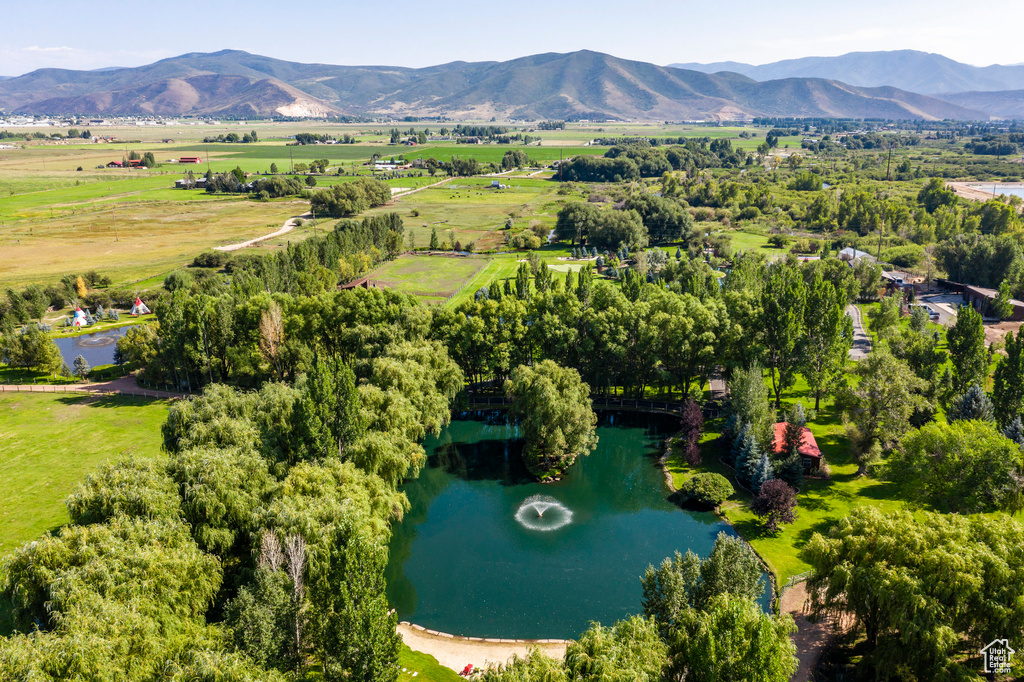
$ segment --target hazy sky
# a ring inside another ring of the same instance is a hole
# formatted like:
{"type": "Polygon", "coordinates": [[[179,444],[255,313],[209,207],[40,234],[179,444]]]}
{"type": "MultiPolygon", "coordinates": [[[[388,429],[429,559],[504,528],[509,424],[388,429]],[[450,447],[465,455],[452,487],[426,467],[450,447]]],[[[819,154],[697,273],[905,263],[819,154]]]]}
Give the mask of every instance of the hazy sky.
{"type": "Polygon", "coordinates": [[[41,5],[19,1],[5,7],[0,53],[0,75],[18,75],[40,67],[83,69],[139,65],[187,52],[232,48],[295,61],[340,64],[375,64],[423,66],[458,60],[503,60],[538,53],[589,49],[658,64],[733,60],[758,64],[802,56],[843,54],[852,51],[914,49],[938,53],[975,65],[1024,63],[1024,46],[1013,33],[1024,20],[1023,0],[989,0],[977,3],[949,0],[860,0],[856,2],[733,0],[726,2],[627,0],[552,0],[413,2],[408,0],[269,2],[169,2],[104,0],[95,4],[52,0],[41,5]]]}

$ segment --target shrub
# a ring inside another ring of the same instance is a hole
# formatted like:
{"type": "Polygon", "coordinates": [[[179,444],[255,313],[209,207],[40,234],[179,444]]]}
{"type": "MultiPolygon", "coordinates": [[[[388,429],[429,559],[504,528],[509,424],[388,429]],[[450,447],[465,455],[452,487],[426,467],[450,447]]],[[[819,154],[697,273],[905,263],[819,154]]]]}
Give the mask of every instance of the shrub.
{"type": "Polygon", "coordinates": [[[783,523],[792,523],[794,519],[794,509],[797,503],[795,490],[782,480],[778,479],[771,479],[763,484],[751,505],[751,510],[757,515],[765,520],[766,528],[774,534],[783,523]]]}
{"type": "Polygon", "coordinates": [[[686,481],[680,488],[680,492],[696,502],[713,507],[717,507],[734,493],[733,485],[722,475],[710,472],[696,474],[686,481]]]}

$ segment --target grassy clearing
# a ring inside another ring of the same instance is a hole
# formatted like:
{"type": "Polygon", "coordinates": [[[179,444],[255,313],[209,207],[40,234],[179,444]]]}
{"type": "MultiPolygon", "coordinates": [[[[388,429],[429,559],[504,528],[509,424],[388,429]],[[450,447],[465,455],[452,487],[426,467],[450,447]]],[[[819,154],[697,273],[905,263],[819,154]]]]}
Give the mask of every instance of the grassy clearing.
{"type": "Polygon", "coordinates": [[[0,525],[5,530],[0,537],[0,555],[68,521],[63,499],[100,463],[125,455],[153,458],[162,457],[160,427],[167,415],[167,401],[112,397],[95,398],[90,396],[20,393],[1,393],[0,398],[0,477],[5,483],[0,489],[0,525]]]}
{"type": "Polygon", "coordinates": [[[406,255],[388,263],[375,271],[371,276],[373,280],[387,287],[403,293],[412,294],[428,302],[441,302],[457,290],[462,284],[487,267],[489,261],[482,257],[458,257],[415,255],[406,255]]]}
{"type": "MultiPolygon", "coordinates": [[[[463,290],[450,301],[450,305],[456,306],[467,300],[472,299],[475,293],[480,287],[489,285],[495,282],[502,282],[507,279],[514,279],[519,265],[519,254],[502,254],[491,259],[486,267],[478,272],[467,284],[463,290]]],[[[523,254],[524,259],[527,254],[523,254]]]]}
{"type": "Polygon", "coordinates": [[[31,282],[49,283],[68,272],[95,270],[113,277],[118,285],[140,280],[184,265],[200,252],[213,246],[243,241],[279,229],[285,220],[308,210],[308,203],[295,201],[256,202],[231,198],[207,200],[203,198],[195,201],[116,203],[105,201],[60,207],[50,217],[48,212],[31,219],[0,225],[0,240],[5,246],[0,252],[0,284],[23,286],[31,282]]]}
{"type": "Polygon", "coordinates": [[[440,242],[448,239],[450,230],[454,231],[456,239],[463,244],[474,242],[477,251],[499,248],[503,240],[501,232],[510,216],[517,227],[524,227],[536,220],[547,227],[553,227],[562,199],[556,195],[557,185],[549,181],[513,179],[508,190],[490,190],[491,178],[468,179],[460,178],[441,186],[431,188],[397,199],[394,203],[369,211],[364,215],[372,215],[397,211],[403,217],[407,234],[412,232],[416,247],[426,247],[429,243],[432,230],[436,229],[440,242]]]}
{"type": "Polygon", "coordinates": [[[456,682],[462,679],[457,673],[442,665],[432,655],[415,651],[403,643],[398,662],[401,669],[398,678],[399,682],[456,682]],[[414,678],[413,672],[419,673],[414,678]]]}

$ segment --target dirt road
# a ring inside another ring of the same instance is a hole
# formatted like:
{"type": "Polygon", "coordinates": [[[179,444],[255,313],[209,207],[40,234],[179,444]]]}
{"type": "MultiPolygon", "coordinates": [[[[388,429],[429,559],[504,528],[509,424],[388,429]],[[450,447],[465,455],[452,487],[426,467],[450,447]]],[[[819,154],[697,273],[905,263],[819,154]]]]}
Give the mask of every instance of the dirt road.
{"type": "Polygon", "coordinates": [[[283,235],[293,230],[297,225],[298,221],[312,218],[312,213],[307,213],[302,215],[293,217],[288,219],[279,230],[244,242],[230,245],[213,247],[213,250],[229,252],[252,246],[260,242],[283,235]]]}

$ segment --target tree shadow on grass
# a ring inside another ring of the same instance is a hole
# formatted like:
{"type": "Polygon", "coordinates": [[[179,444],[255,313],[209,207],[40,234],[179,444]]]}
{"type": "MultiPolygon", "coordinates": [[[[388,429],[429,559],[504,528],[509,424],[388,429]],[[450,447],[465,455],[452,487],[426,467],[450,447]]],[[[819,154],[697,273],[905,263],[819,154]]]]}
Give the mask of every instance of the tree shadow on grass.
{"type": "Polygon", "coordinates": [[[135,407],[146,406],[159,401],[165,401],[165,399],[102,394],[76,393],[64,395],[57,399],[59,403],[70,406],[74,405],[88,407],[104,408],[108,409],[112,408],[135,407]]]}
{"type": "Polygon", "coordinates": [[[793,545],[796,547],[802,547],[808,543],[815,533],[819,533],[823,535],[827,536],[829,530],[835,523],[837,519],[825,518],[808,527],[795,532],[793,545]]]}

